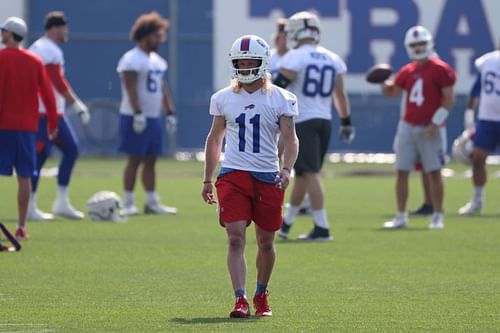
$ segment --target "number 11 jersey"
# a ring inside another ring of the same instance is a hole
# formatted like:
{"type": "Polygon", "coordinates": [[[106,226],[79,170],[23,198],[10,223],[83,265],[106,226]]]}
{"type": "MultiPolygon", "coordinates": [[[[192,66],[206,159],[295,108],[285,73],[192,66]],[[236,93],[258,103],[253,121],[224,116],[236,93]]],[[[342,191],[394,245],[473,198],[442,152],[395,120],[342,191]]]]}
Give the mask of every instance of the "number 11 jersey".
{"type": "Polygon", "coordinates": [[[286,89],[297,96],[299,104],[299,115],[296,121],[298,123],[313,119],[332,119],[332,95],[335,85],[336,76],[341,75],[346,73],[347,67],[343,60],[336,54],[323,47],[316,45],[307,44],[295,49],[291,50],[286,53],[280,61],[280,68],[297,72],[297,76],[286,89]]]}
{"type": "Polygon", "coordinates": [[[225,118],[226,124],[225,138],[226,142],[224,159],[221,167],[245,171],[266,172],[275,172],[279,170],[278,152],[279,124],[279,117],[284,116],[296,117],[298,112],[296,96],[272,84],[268,90],[260,89],[250,94],[243,89],[236,93],[229,86],[217,92],[212,96],[210,104],[210,114],[214,116],[221,116],[225,118]]]}

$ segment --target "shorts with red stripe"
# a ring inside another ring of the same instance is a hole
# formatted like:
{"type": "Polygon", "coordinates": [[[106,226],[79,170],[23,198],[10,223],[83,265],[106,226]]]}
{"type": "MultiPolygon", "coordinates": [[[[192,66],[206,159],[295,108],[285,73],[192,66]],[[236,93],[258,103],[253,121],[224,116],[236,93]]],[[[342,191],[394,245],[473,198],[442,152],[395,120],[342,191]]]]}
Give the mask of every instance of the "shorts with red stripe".
{"type": "Polygon", "coordinates": [[[284,190],[279,188],[274,184],[266,183],[258,180],[252,176],[250,172],[237,170],[223,175],[218,178],[215,184],[217,191],[217,195],[219,206],[219,221],[222,226],[228,223],[245,220],[248,221],[248,226],[253,220],[261,229],[272,232],[279,230],[282,223],[282,210],[284,198],[284,190]]]}

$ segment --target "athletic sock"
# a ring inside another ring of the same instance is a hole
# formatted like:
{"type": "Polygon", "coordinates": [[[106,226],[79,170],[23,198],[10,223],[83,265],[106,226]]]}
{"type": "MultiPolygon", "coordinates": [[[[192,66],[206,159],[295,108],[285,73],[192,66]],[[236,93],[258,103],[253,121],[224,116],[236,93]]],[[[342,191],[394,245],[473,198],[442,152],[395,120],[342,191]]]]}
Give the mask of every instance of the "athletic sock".
{"type": "Polygon", "coordinates": [[[125,191],[124,205],[125,207],[129,207],[133,205],[134,205],[135,201],[134,197],[134,193],[131,191],[125,191]]]}
{"type": "Polygon", "coordinates": [[[153,204],[159,202],[157,194],[155,191],[151,191],[149,192],[145,192],[148,204],[153,204]]]}
{"type": "Polygon", "coordinates": [[[406,220],[408,217],[408,216],[407,212],[403,211],[404,212],[399,212],[396,214],[396,218],[401,219],[402,219],[406,220]]]}
{"type": "Polygon", "coordinates": [[[476,203],[482,203],[484,198],[484,186],[475,186],[474,188],[473,201],[476,203]]]}
{"type": "Polygon", "coordinates": [[[236,298],[240,297],[242,296],[246,298],[246,293],[245,289],[236,289],[234,292],[236,298]]]}
{"type": "Polygon", "coordinates": [[[69,187],[65,186],[58,185],[57,188],[58,198],[63,199],[68,197],[68,188],[69,187]]]}
{"type": "Polygon", "coordinates": [[[321,209],[313,211],[313,214],[316,226],[320,227],[324,229],[329,229],[329,226],[327,218],[326,209],[324,208],[321,209]]]}
{"type": "Polygon", "coordinates": [[[267,289],[268,284],[262,284],[258,282],[257,281],[256,286],[255,295],[257,295],[265,292],[267,289]]]}
{"type": "Polygon", "coordinates": [[[30,205],[34,207],[36,207],[36,196],[37,196],[36,192],[31,192],[29,201],[29,205],[30,205]]]}
{"type": "Polygon", "coordinates": [[[295,206],[290,204],[285,215],[284,220],[285,220],[287,225],[292,225],[294,221],[295,216],[297,215],[300,210],[300,206],[295,206]]]}

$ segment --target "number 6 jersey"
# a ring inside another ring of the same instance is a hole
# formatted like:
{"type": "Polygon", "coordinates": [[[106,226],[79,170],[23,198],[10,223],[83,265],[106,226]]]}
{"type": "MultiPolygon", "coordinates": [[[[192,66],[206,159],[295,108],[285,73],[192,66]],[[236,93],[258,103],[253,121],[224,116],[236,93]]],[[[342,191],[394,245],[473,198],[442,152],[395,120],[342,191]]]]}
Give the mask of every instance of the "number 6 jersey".
{"type": "Polygon", "coordinates": [[[220,90],[211,96],[210,109],[210,115],[224,117],[226,122],[226,129],[225,138],[226,142],[224,159],[221,163],[222,167],[245,171],[274,172],[279,170],[278,151],[279,119],[282,115],[296,117],[298,113],[296,96],[281,88],[271,85],[269,90],[260,89],[250,94],[242,88],[237,94],[229,87],[220,90]]]}
{"type": "MultiPolygon", "coordinates": [[[[163,78],[164,74],[167,69],[167,62],[154,51],[148,54],[138,47],[134,47],[123,55],[120,60],[117,67],[117,72],[121,74],[127,71],[138,72],[137,85],[137,93],[141,110],[146,117],[153,118],[160,117],[162,108],[163,92],[163,78]]],[[[120,109],[121,114],[132,115],[135,110],[132,110],[127,92],[122,78],[122,99],[120,109]]]]}
{"type": "Polygon", "coordinates": [[[395,78],[395,84],[407,92],[405,110],[402,118],[407,122],[413,125],[429,125],[435,112],[442,104],[442,89],[454,85],[456,79],[456,75],[453,69],[446,63],[436,57],[432,57],[423,64],[419,66],[416,62],[412,62],[402,67],[395,78]]]}
{"type": "Polygon", "coordinates": [[[500,51],[497,50],[486,54],[475,60],[475,64],[481,76],[481,87],[480,104],[478,114],[478,119],[493,121],[500,121],[500,51]]]}
{"type": "Polygon", "coordinates": [[[295,49],[293,49],[287,52],[280,61],[280,68],[293,71],[297,73],[297,77],[286,88],[297,96],[300,106],[299,115],[296,121],[298,123],[313,119],[332,119],[332,93],[334,89],[336,76],[346,73],[347,68],[344,62],[339,56],[325,48],[318,45],[313,45],[307,44],[295,49]]]}

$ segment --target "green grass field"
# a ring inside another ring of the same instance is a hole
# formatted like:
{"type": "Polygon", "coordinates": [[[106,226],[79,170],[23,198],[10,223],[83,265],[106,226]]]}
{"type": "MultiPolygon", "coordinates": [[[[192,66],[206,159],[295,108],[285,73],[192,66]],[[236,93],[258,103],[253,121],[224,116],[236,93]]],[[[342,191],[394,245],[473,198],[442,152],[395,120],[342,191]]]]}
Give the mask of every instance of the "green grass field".
{"type": "MultiPolygon", "coordinates": [[[[394,212],[393,177],[385,175],[365,177],[348,175],[348,171],[391,170],[391,166],[346,165],[326,165],[324,171],[328,213],[335,240],[327,243],[299,243],[295,241],[277,241],[277,260],[270,287],[270,301],[274,314],[272,318],[240,320],[229,320],[228,315],[234,301],[225,262],[226,247],[224,230],[218,226],[215,207],[204,204],[200,196],[203,163],[161,160],[158,166],[158,190],[164,201],[179,208],[179,216],[141,216],[130,218],[126,224],[99,223],[58,219],[53,222],[32,222],[27,225],[32,239],[23,242],[23,250],[18,253],[0,253],[0,332],[292,332],[500,332],[500,181],[491,177],[486,190],[486,206],[482,216],[469,218],[459,217],[455,211],[471,197],[470,179],[459,177],[445,179],[446,226],[444,230],[427,230],[428,218],[412,218],[408,230],[384,231],[379,228],[394,212]]],[[[97,190],[112,190],[122,195],[121,184],[122,160],[81,160],[77,165],[71,188],[71,198],[77,208],[84,209],[86,200],[97,190]]],[[[13,230],[16,217],[16,179],[1,177],[0,182],[0,220],[13,230]]],[[[246,251],[249,269],[246,289],[252,295],[255,287],[255,239],[252,225],[248,230],[246,251]]],[[[55,179],[42,179],[39,194],[39,207],[48,212],[55,195],[55,179]]],[[[410,209],[422,203],[419,177],[411,178],[410,209]]],[[[293,237],[310,229],[311,217],[299,217],[291,232],[293,237]]],[[[138,204],[143,204],[142,190],[137,190],[138,204]]],[[[499,166],[489,166],[490,175],[499,170],[499,166]]]]}

